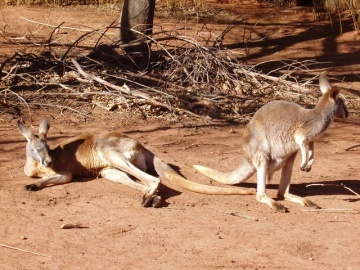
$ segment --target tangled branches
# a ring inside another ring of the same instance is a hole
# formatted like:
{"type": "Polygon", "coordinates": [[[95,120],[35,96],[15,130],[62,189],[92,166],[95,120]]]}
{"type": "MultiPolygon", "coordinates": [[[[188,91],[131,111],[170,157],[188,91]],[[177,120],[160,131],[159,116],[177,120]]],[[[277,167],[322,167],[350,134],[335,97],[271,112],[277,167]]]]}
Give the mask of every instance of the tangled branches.
{"type": "Polygon", "coordinates": [[[116,40],[107,45],[102,40],[112,40],[109,31],[119,29],[111,24],[108,28],[89,31],[76,38],[72,43],[60,45],[54,41],[57,30],[64,26],[60,25],[54,28],[46,42],[37,43],[37,53],[17,52],[2,63],[0,67],[1,84],[0,93],[4,106],[16,108],[17,113],[40,107],[52,107],[77,113],[85,117],[90,117],[89,111],[95,106],[109,110],[141,110],[147,115],[169,115],[177,117],[203,117],[209,119],[220,119],[246,121],[262,105],[274,99],[284,99],[306,104],[313,104],[316,99],[313,95],[304,95],[314,77],[308,69],[315,61],[296,62],[292,61],[284,62],[282,67],[267,74],[256,71],[255,67],[239,62],[232,51],[226,48],[222,43],[224,32],[215,37],[191,37],[184,35],[178,30],[160,31],[147,39],[147,43],[153,47],[147,55],[131,54],[125,53],[122,48],[130,45],[119,45],[116,40]],[[298,75],[307,75],[303,81],[297,81],[298,75]]]}

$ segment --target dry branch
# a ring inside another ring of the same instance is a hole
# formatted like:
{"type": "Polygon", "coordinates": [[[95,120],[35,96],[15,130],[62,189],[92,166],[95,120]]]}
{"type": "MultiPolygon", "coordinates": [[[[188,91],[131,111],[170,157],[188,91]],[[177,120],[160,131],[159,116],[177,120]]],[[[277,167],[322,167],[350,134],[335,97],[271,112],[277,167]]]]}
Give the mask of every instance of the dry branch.
{"type": "Polygon", "coordinates": [[[124,84],[122,87],[114,85],[96,76],[85,72],[79,64],[74,58],[71,58],[72,63],[74,64],[78,71],[84,78],[92,81],[96,81],[100,83],[113,89],[125,94],[131,94],[130,88],[126,85],[124,84]]]}
{"type": "Polygon", "coordinates": [[[144,100],[139,100],[138,103],[142,104],[144,103],[159,107],[165,108],[170,111],[176,111],[179,113],[185,113],[192,116],[197,117],[197,115],[187,110],[182,109],[178,108],[174,108],[167,104],[151,99],[149,95],[139,90],[135,90],[131,91],[129,87],[125,84],[121,87],[110,83],[98,77],[88,73],[87,74],[73,57],[71,60],[72,62],[76,67],[81,75],[85,77],[86,79],[93,80],[102,84],[110,88],[133,97],[134,98],[140,98],[144,100]]]}

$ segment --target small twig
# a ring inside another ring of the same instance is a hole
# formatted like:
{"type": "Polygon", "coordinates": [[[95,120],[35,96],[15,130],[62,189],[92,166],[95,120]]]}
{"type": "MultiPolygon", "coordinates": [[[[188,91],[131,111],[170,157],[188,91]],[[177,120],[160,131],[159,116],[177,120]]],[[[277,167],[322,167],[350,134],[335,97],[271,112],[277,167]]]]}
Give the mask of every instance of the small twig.
{"type": "Polygon", "coordinates": [[[30,109],[29,105],[23,97],[16,93],[8,89],[6,89],[2,91],[1,90],[0,94],[3,93],[5,94],[6,97],[7,93],[9,93],[16,96],[26,107],[28,110],[30,118],[32,118],[31,110],[30,109]]]}
{"type": "Polygon", "coordinates": [[[285,80],[278,77],[267,75],[259,73],[253,72],[247,70],[241,69],[241,72],[240,70],[236,70],[236,72],[241,73],[247,74],[251,76],[256,76],[261,77],[268,80],[275,82],[282,82],[290,86],[295,89],[304,93],[308,93],[312,91],[309,89],[296,84],[285,80]]]}
{"type": "Polygon", "coordinates": [[[107,111],[111,111],[115,110],[118,106],[118,104],[114,103],[109,104],[109,106],[105,106],[99,103],[100,102],[92,101],[92,105],[93,104],[107,111]]]}
{"type": "Polygon", "coordinates": [[[360,147],[360,144],[359,144],[352,146],[345,149],[345,151],[348,151],[355,148],[360,147]]]}
{"type": "Polygon", "coordinates": [[[118,20],[114,20],[105,30],[103,33],[101,33],[100,37],[99,37],[94,46],[94,48],[96,48],[100,42],[100,41],[104,36],[113,26],[117,21],[118,20]]]}
{"type": "Polygon", "coordinates": [[[87,227],[82,225],[79,223],[65,223],[67,224],[62,224],[60,228],[63,229],[78,229],[87,228],[87,227]]]}
{"type": "Polygon", "coordinates": [[[12,56],[4,60],[0,65],[0,76],[1,74],[3,69],[7,63],[11,61],[15,58],[16,58],[18,54],[16,53],[15,52],[12,56]]]}
{"type": "Polygon", "coordinates": [[[50,35],[48,39],[48,49],[50,53],[50,57],[52,54],[52,45],[51,47],[52,43],[51,45],[52,42],[51,41],[53,36],[60,27],[61,29],[61,26],[66,22],[63,22],[55,28],[53,30],[50,35]]]}
{"type": "Polygon", "coordinates": [[[84,39],[90,35],[97,33],[98,30],[95,29],[90,32],[88,32],[82,35],[70,45],[66,52],[65,52],[61,58],[61,62],[62,62],[66,59],[68,54],[69,54],[73,47],[74,47],[84,39]]]}
{"type": "Polygon", "coordinates": [[[233,216],[240,217],[246,219],[255,220],[253,221],[258,221],[258,219],[247,215],[242,214],[237,212],[233,212],[221,211],[223,213],[233,216]]]}
{"type": "Polygon", "coordinates": [[[334,208],[323,208],[319,209],[304,209],[301,211],[306,212],[321,212],[338,213],[344,213],[355,214],[359,214],[360,212],[359,210],[353,209],[344,209],[338,208],[340,209],[334,208]]]}
{"type": "Polygon", "coordinates": [[[360,198],[360,194],[359,194],[353,190],[346,186],[342,183],[340,185],[336,184],[322,184],[318,183],[320,184],[310,184],[305,187],[316,186],[331,186],[342,187],[348,190],[355,195],[360,198]]]}
{"type": "Polygon", "coordinates": [[[94,30],[85,29],[70,27],[62,26],[60,27],[56,25],[53,25],[40,22],[28,19],[24,17],[20,17],[20,19],[33,23],[40,25],[49,27],[54,28],[63,29],[74,30],[82,32],[91,32],[94,30]]]}
{"type": "Polygon", "coordinates": [[[221,146],[219,145],[224,146],[234,148],[234,146],[229,144],[215,143],[193,143],[189,145],[182,150],[186,150],[189,149],[193,147],[204,146],[221,146]]]}
{"type": "Polygon", "coordinates": [[[175,141],[166,143],[156,144],[154,145],[155,147],[162,146],[160,147],[165,146],[177,145],[183,142],[183,140],[179,140],[175,141]]]}
{"type": "Polygon", "coordinates": [[[0,244],[1,247],[3,247],[19,251],[26,253],[28,253],[40,256],[47,257],[52,257],[51,255],[47,255],[34,252],[30,251],[15,247],[4,244],[0,244]]]}
{"type": "Polygon", "coordinates": [[[88,112],[83,112],[79,110],[72,108],[68,106],[59,105],[53,104],[35,103],[30,102],[29,105],[34,105],[44,107],[51,107],[58,108],[62,110],[68,110],[76,113],[80,115],[85,118],[89,118],[90,117],[88,112]]]}
{"type": "Polygon", "coordinates": [[[336,222],[347,223],[351,223],[349,221],[335,220],[329,220],[326,222],[336,222]]]}

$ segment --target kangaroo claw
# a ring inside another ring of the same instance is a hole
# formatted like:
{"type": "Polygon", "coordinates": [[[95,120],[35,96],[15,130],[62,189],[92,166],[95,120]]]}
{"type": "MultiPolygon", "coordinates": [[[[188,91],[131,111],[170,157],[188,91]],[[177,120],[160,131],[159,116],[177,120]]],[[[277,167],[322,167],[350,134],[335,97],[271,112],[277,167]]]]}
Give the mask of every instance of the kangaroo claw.
{"type": "Polygon", "coordinates": [[[154,196],[152,203],[152,207],[155,208],[159,208],[161,207],[163,202],[161,197],[159,196],[154,196]]]}
{"type": "Polygon", "coordinates": [[[35,184],[31,184],[29,185],[25,185],[24,188],[25,190],[30,191],[38,191],[39,189],[37,185],[35,184]]]}

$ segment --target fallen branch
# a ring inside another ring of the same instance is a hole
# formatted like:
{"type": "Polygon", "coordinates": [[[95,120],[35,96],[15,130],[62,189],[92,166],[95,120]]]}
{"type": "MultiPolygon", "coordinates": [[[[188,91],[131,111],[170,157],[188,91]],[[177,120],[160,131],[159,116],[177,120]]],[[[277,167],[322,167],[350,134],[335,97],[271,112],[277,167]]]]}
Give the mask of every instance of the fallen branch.
{"type": "Polygon", "coordinates": [[[87,79],[99,82],[99,83],[109,87],[122,93],[129,94],[131,94],[130,88],[125,84],[121,87],[110,83],[96,76],[85,72],[77,61],[73,58],[71,58],[72,63],[74,64],[80,74],[87,79]]]}

